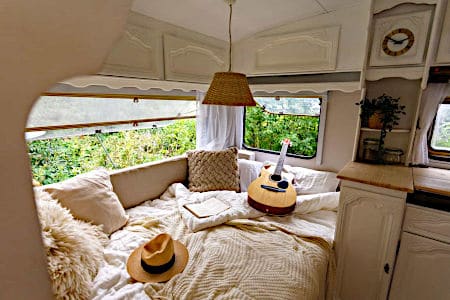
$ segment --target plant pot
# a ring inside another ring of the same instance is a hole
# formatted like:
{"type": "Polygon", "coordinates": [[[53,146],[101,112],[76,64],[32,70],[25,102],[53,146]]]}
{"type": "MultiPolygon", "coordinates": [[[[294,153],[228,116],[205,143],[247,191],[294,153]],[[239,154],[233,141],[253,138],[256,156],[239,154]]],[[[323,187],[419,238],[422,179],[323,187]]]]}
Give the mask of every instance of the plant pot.
{"type": "Polygon", "coordinates": [[[369,117],[368,122],[368,127],[372,129],[382,129],[383,125],[382,118],[383,118],[383,114],[379,112],[374,112],[374,114],[369,117]]]}

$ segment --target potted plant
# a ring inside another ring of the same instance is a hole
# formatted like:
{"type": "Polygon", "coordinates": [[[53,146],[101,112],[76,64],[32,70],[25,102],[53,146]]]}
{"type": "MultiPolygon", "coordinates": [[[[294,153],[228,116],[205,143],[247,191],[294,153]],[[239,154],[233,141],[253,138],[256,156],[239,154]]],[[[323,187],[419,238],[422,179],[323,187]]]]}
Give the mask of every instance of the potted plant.
{"type": "Polygon", "coordinates": [[[382,162],[382,158],[384,151],[384,139],[388,131],[392,131],[393,127],[399,124],[397,120],[400,120],[400,115],[404,115],[407,113],[404,112],[405,106],[399,104],[400,98],[395,98],[388,95],[384,94],[376,98],[370,99],[366,97],[355,105],[361,106],[361,126],[370,128],[381,129],[378,150],[379,161],[382,162]]]}
{"type": "Polygon", "coordinates": [[[366,97],[359,102],[355,104],[359,106],[360,106],[361,110],[360,111],[361,126],[364,127],[368,127],[369,125],[369,118],[370,118],[374,115],[376,108],[376,98],[372,99],[368,99],[367,97],[366,97]]]}

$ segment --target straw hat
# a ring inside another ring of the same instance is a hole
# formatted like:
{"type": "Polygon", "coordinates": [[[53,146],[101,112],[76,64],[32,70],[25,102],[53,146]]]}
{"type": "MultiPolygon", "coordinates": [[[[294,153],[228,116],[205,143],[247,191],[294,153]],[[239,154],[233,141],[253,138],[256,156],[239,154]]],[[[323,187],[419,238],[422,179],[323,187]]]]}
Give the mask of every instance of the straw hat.
{"type": "Polygon", "coordinates": [[[127,263],[127,271],[134,280],[141,282],[163,282],[167,281],[175,275],[183,271],[188,261],[189,255],[186,247],[181,243],[172,239],[170,235],[166,233],[163,233],[158,235],[148,242],[142,245],[133,251],[129,257],[127,263]]]}

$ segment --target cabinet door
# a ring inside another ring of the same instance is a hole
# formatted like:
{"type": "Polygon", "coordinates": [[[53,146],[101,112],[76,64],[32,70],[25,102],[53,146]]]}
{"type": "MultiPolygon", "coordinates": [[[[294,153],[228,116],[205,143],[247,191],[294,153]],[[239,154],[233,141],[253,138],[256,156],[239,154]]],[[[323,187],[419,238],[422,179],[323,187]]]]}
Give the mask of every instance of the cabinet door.
{"type": "Polygon", "coordinates": [[[348,300],[357,299],[386,299],[390,281],[402,221],[405,199],[343,186],[341,191],[338,221],[336,235],[337,271],[337,282],[336,299],[348,300]]]}
{"type": "Polygon", "coordinates": [[[439,300],[450,299],[450,286],[449,282],[450,274],[450,244],[444,243],[405,232],[402,236],[400,250],[398,256],[389,299],[396,300],[416,300],[428,299],[439,300]]]}
{"type": "Polygon", "coordinates": [[[300,31],[289,34],[262,37],[255,40],[252,49],[252,55],[254,62],[250,73],[255,74],[272,74],[292,72],[314,71],[335,70],[336,66],[340,27],[338,26],[330,26],[312,30],[300,31]]]}
{"type": "Polygon", "coordinates": [[[165,77],[166,80],[197,82],[209,83],[213,77],[215,72],[223,71],[227,70],[226,55],[225,49],[219,46],[215,46],[196,40],[185,39],[166,34],[164,36],[164,55],[165,77]]]}
{"type": "Polygon", "coordinates": [[[439,44],[436,59],[436,63],[450,63],[450,2],[448,2],[447,5],[444,22],[443,24],[441,36],[439,40],[439,44]]]}
{"type": "Polygon", "coordinates": [[[102,70],[99,74],[120,76],[153,79],[163,79],[163,66],[162,39],[161,35],[145,27],[128,23],[124,33],[111,50],[106,60],[102,70]]]}

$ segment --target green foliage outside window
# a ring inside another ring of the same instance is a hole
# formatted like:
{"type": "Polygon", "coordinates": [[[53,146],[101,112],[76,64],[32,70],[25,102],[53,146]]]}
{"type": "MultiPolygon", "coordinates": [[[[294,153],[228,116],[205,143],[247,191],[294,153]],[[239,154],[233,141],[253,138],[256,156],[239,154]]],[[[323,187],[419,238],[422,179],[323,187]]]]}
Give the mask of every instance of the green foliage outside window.
{"type": "Polygon", "coordinates": [[[315,156],[317,148],[317,144],[319,124],[319,117],[313,116],[299,116],[293,115],[268,113],[260,106],[246,107],[245,124],[244,144],[249,147],[274,151],[281,151],[281,140],[285,138],[290,138],[292,145],[288,149],[288,153],[309,157],[315,156]]]}
{"type": "Polygon", "coordinates": [[[431,140],[431,147],[435,150],[446,151],[450,151],[450,103],[445,103],[439,105],[431,140]]]}
{"type": "Polygon", "coordinates": [[[34,179],[43,184],[54,183],[94,169],[100,166],[110,169],[121,168],[183,154],[188,150],[195,149],[196,138],[195,119],[177,121],[167,126],[158,128],[126,131],[102,134],[53,139],[28,142],[30,160],[34,179]],[[98,139],[100,138],[114,164],[110,162],[98,139]]]}

